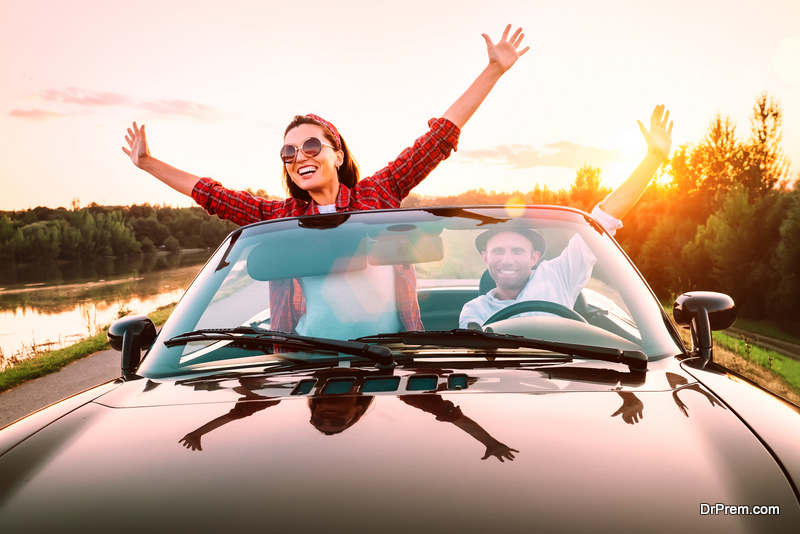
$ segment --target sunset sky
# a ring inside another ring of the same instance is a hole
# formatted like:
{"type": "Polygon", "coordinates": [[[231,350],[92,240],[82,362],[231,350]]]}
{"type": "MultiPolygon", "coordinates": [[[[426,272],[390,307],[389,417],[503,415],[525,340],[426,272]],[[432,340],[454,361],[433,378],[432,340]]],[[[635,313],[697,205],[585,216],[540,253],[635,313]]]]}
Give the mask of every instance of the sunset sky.
{"type": "Polygon", "coordinates": [[[783,149],[791,159],[793,177],[800,173],[800,3],[796,0],[605,0],[407,0],[403,2],[234,0],[218,1],[0,0],[0,210],[69,206],[72,199],[103,204],[162,203],[187,206],[191,201],[134,167],[122,151],[125,131],[133,120],[146,124],[152,155],[190,172],[216,178],[229,187],[262,189],[283,196],[278,155],[285,126],[295,114],[316,113],[334,123],[349,143],[366,176],[379,169],[426,130],[427,119],[441,115],[487,64],[483,32],[497,40],[507,22],[524,28],[530,50],[506,75],[463,131],[458,151],[414,191],[426,195],[456,194],[472,188],[529,192],[537,183],[557,189],[570,186],[577,168],[588,163],[602,168],[605,184],[616,186],[636,165],[646,149],[635,120],[647,121],[655,104],[666,104],[675,122],[672,147],[700,140],[716,111],[732,116],[741,137],[749,133],[749,117],[756,95],[764,90],[780,100],[785,111],[783,149]]]}

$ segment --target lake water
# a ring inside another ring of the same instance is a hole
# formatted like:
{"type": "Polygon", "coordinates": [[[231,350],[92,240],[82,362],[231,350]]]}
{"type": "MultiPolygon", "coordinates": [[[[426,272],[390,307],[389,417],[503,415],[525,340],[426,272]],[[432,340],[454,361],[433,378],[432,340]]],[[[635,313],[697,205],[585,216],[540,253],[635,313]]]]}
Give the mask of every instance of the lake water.
{"type": "Polygon", "coordinates": [[[99,328],[114,321],[122,310],[144,314],[151,312],[161,306],[178,301],[211,252],[140,256],[135,258],[41,265],[7,266],[0,267],[0,357],[28,357],[34,349],[60,348],[96,332],[99,328]]]}

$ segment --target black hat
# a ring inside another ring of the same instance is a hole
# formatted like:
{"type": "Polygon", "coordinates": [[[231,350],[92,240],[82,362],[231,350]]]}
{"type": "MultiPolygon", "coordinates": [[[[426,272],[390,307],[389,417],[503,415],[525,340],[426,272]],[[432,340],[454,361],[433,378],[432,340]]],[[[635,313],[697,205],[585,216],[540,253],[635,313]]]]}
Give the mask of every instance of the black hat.
{"type": "Polygon", "coordinates": [[[512,232],[517,233],[527,238],[533,244],[533,249],[537,251],[543,256],[546,250],[546,240],[542,235],[534,230],[526,228],[495,228],[479,234],[475,240],[475,245],[479,252],[484,252],[487,246],[488,240],[495,235],[506,232],[512,232]]]}

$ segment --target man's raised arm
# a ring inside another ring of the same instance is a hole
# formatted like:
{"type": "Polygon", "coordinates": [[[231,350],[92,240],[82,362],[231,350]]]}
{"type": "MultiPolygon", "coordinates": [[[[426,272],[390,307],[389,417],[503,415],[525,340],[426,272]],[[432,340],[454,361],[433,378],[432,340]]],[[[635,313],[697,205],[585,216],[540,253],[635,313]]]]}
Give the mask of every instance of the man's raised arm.
{"type": "Polygon", "coordinates": [[[669,117],[669,111],[665,111],[665,106],[661,105],[655,107],[651,116],[649,132],[641,122],[637,120],[648,147],[647,155],[627,179],[601,202],[600,207],[603,211],[617,219],[621,219],[636,203],[639,199],[662,163],[667,160],[672,144],[671,135],[673,123],[668,121],[669,117]]]}

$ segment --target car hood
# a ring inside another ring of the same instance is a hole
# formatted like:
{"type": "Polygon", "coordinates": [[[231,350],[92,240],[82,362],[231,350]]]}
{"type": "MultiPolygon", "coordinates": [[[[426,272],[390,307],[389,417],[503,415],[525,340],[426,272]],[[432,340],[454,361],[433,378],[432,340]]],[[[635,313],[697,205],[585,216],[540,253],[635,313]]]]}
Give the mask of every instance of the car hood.
{"type": "MultiPolygon", "coordinates": [[[[9,531],[179,529],[184,530],[299,529],[408,531],[412,529],[486,531],[575,530],[672,531],[683,528],[740,531],[771,531],[798,524],[800,513],[795,493],[776,461],[736,415],[693,379],[676,390],[655,379],[651,386],[635,388],[577,381],[551,380],[549,389],[536,382],[545,375],[514,370],[494,370],[463,391],[375,393],[355,425],[329,436],[310,424],[311,401],[270,383],[261,389],[238,378],[230,389],[224,381],[197,381],[193,384],[132,381],[62,417],[0,457],[0,518],[9,531]],[[703,514],[703,504],[780,507],[780,515],[703,514]],[[507,454],[502,461],[490,454],[504,449],[507,454]]],[[[298,377],[286,376],[286,384],[298,384],[298,377]]]]}

